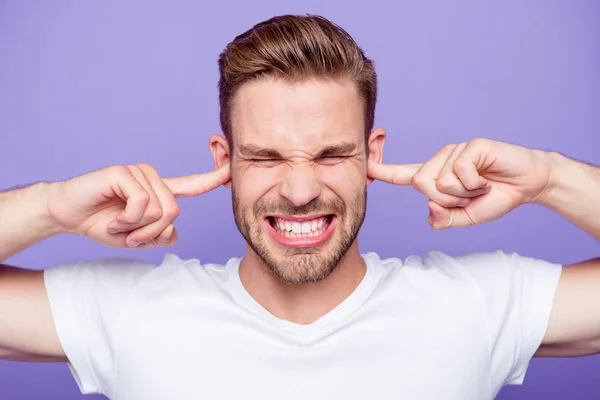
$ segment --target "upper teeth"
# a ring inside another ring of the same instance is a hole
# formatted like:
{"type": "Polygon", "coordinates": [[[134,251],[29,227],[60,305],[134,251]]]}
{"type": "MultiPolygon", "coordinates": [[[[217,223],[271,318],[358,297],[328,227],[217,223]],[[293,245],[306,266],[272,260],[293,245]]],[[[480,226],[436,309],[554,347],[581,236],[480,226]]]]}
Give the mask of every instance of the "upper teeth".
{"type": "Polygon", "coordinates": [[[318,229],[322,228],[325,222],[326,217],[322,217],[307,221],[302,221],[302,222],[283,219],[284,218],[275,217],[275,221],[277,226],[280,230],[286,230],[290,232],[297,233],[309,233],[318,229]]]}

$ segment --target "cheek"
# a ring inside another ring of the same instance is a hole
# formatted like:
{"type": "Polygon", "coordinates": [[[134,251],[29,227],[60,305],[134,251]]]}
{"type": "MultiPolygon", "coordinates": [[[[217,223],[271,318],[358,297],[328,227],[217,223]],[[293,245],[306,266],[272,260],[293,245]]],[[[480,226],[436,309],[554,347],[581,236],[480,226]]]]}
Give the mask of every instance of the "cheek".
{"type": "Polygon", "coordinates": [[[349,162],[330,166],[321,166],[320,176],[322,184],[330,188],[335,192],[345,197],[349,194],[352,194],[364,186],[366,186],[366,176],[362,169],[362,167],[356,163],[349,162]]]}
{"type": "Polygon", "coordinates": [[[255,202],[263,196],[276,184],[278,177],[276,170],[277,168],[245,168],[237,170],[233,178],[234,187],[239,198],[246,204],[255,202]]]}

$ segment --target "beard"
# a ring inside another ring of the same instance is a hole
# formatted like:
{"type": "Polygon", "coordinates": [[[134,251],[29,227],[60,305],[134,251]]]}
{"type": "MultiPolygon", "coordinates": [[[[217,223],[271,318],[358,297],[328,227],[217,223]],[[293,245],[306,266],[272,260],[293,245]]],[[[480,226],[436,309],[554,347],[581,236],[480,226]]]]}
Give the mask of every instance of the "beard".
{"type": "Polygon", "coordinates": [[[366,204],[367,192],[365,187],[363,191],[359,191],[348,207],[340,197],[330,201],[315,199],[299,208],[285,200],[278,202],[268,202],[260,199],[252,208],[242,205],[232,181],[232,200],[234,216],[237,227],[248,244],[264,263],[263,267],[283,283],[291,285],[313,283],[321,280],[327,277],[335,270],[354,242],[363,223],[366,213],[366,204]],[[264,225],[264,217],[272,214],[303,216],[313,214],[335,214],[337,219],[335,228],[338,234],[332,235],[328,241],[319,246],[303,248],[286,248],[282,256],[276,256],[273,251],[268,249],[266,236],[268,234],[264,225]],[[336,243],[330,243],[333,238],[336,243]]]}

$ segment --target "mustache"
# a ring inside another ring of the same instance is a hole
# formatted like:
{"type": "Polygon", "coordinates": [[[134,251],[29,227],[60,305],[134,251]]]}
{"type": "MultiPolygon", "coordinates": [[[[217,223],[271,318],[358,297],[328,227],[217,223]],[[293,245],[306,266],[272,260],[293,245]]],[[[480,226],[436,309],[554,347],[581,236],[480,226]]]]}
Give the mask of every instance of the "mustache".
{"type": "Polygon", "coordinates": [[[308,203],[301,206],[296,206],[288,201],[260,201],[254,205],[253,210],[255,215],[258,216],[272,214],[289,215],[302,216],[314,214],[335,214],[344,215],[346,211],[346,204],[340,199],[328,200],[318,199],[314,199],[308,203]]]}

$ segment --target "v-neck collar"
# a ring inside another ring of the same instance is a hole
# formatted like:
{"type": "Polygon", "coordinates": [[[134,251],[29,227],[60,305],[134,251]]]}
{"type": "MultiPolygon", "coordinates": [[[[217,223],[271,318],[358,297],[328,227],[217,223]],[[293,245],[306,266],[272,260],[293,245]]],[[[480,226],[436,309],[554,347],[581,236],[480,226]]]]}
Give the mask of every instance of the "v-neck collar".
{"type": "Polygon", "coordinates": [[[321,332],[327,327],[339,322],[357,310],[371,294],[375,287],[377,282],[376,275],[373,264],[369,257],[362,256],[366,265],[366,272],[364,277],[352,293],[333,309],[317,320],[309,324],[303,325],[276,317],[253,298],[242,284],[239,273],[239,268],[242,258],[231,258],[227,264],[231,294],[239,305],[245,308],[249,311],[283,330],[295,334],[312,336],[321,332]]]}

